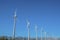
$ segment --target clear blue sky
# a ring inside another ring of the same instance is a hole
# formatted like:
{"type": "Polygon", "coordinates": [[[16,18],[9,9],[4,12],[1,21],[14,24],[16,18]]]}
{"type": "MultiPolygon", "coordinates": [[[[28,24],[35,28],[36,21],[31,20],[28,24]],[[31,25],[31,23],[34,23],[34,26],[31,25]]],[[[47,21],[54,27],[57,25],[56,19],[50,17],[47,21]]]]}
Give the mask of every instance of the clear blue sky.
{"type": "Polygon", "coordinates": [[[17,17],[16,30],[16,36],[22,36],[27,37],[28,36],[27,31],[26,22],[27,18],[29,20],[31,24],[30,25],[30,35],[31,37],[35,37],[35,32],[34,28],[36,24],[38,27],[38,37],[42,36],[39,34],[41,34],[40,31],[43,26],[43,28],[47,33],[48,31],[48,35],[51,36],[52,35],[56,37],[60,37],[60,0],[0,0],[0,36],[4,35],[11,36],[12,36],[12,31],[13,33],[12,29],[13,31],[13,21],[14,23],[13,17],[15,9],[17,8],[17,17]]]}

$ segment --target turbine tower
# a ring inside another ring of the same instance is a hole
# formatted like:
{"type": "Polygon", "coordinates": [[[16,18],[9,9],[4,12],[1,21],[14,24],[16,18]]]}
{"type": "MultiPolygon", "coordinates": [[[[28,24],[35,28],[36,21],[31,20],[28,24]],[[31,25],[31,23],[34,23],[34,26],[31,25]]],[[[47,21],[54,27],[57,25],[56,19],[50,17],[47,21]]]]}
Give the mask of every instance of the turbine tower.
{"type": "Polygon", "coordinates": [[[37,33],[37,26],[35,24],[35,28],[36,36],[36,40],[38,40],[37,33]]]}
{"type": "Polygon", "coordinates": [[[47,39],[46,36],[46,32],[44,32],[45,36],[45,40],[47,39]]]}
{"type": "Polygon", "coordinates": [[[27,25],[28,33],[28,40],[30,40],[30,23],[31,22],[27,21],[27,25]]]}
{"type": "Polygon", "coordinates": [[[42,36],[43,28],[41,28],[41,40],[42,40],[42,36]]]}
{"type": "Polygon", "coordinates": [[[13,40],[15,40],[15,36],[16,28],[16,21],[17,15],[16,17],[16,12],[15,10],[14,17],[14,21],[13,32],[13,40]]]}

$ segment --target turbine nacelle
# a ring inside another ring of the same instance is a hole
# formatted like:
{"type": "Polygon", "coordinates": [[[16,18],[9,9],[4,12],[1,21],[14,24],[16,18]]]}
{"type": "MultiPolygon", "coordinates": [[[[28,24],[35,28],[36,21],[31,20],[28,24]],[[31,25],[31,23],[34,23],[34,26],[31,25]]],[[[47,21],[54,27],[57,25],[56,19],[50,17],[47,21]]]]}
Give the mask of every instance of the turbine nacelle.
{"type": "Polygon", "coordinates": [[[27,21],[27,28],[30,28],[30,23],[31,22],[27,21]]]}

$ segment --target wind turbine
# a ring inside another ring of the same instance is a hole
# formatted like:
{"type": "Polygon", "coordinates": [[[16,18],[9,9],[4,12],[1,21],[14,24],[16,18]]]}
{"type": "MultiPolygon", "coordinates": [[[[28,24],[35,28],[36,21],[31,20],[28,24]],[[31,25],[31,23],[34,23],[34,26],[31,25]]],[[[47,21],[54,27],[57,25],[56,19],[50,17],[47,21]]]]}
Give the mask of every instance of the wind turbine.
{"type": "Polygon", "coordinates": [[[45,40],[47,39],[46,36],[46,32],[44,30],[45,40]]]}
{"type": "Polygon", "coordinates": [[[15,10],[14,17],[14,21],[13,32],[13,40],[15,40],[15,36],[16,28],[16,21],[17,15],[16,17],[16,12],[15,10]]]}
{"type": "Polygon", "coordinates": [[[37,33],[37,26],[35,24],[35,28],[36,36],[36,40],[38,40],[37,33]]]}
{"type": "Polygon", "coordinates": [[[31,22],[27,21],[27,25],[28,33],[28,40],[30,40],[30,23],[31,22]]]}
{"type": "Polygon", "coordinates": [[[41,28],[41,40],[42,40],[42,36],[43,28],[41,28]]]}

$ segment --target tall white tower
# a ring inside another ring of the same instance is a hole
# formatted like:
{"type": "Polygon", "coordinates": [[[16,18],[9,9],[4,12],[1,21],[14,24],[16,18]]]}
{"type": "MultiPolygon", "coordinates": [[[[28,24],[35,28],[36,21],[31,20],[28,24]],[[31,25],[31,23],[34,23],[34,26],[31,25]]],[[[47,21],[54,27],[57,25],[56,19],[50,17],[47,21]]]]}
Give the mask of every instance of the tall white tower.
{"type": "Polygon", "coordinates": [[[31,22],[27,21],[27,25],[28,33],[28,40],[30,40],[30,23],[31,22]]]}
{"type": "Polygon", "coordinates": [[[43,28],[41,28],[41,40],[42,40],[42,36],[43,28]]]}
{"type": "Polygon", "coordinates": [[[36,40],[38,40],[37,33],[37,25],[35,25],[35,29],[36,35],[36,40]]]}
{"type": "Polygon", "coordinates": [[[46,32],[44,32],[45,38],[45,40],[47,39],[46,34],[46,32]]]}
{"type": "Polygon", "coordinates": [[[16,21],[17,15],[16,17],[16,12],[15,10],[14,17],[14,21],[13,32],[13,40],[15,40],[15,36],[16,28],[16,21]]]}

